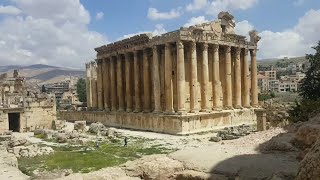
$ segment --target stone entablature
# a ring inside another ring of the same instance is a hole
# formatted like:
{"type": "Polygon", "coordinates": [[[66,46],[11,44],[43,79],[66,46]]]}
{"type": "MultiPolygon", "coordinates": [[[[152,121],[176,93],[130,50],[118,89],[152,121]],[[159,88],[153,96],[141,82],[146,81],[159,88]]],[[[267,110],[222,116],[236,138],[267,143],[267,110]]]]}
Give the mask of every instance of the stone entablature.
{"type": "Polygon", "coordinates": [[[135,50],[139,50],[152,47],[156,45],[162,45],[168,43],[174,43],[181,40],[181,41],[214,44],[225,45],[244,48],[251,49],[256,49],[257,42],[260,40],[258,36],[256,31],[250,32],[250,41],[246,41],[245,36],[238,35],[234,34],[234,30],[233,19],[230,19],[230,13],[222,12],[219,20],[214,21],[200,24],[194,26],[186,27],[182,27],[178,30],[153,37],[151,33],[142,34],[138,35],[119,41],[106,45],[94,49],[97,51],[97,59],[102,59],[110,56],[114,56],[118,54],[122,54],[126,52],[131,52],[135,50]],[[225,27],[230,30],[223,30],[222,26],[224,21],[231,21],[231,27],[225,27]]]}
{"type": "Polygon", "coordinates": [[[189,27],[183,27],[176,31],[153,37],[149,34],[143,34],[96,48],[97,54],[97,60],[86,64],[87,72],[87,101],[88,109],[109,112],[117,111],[155,113],[182,115],[192,115],[200,112],[211,113],[218,112],[224,109],[233,109],[252,108],[258,106],[257,82],[257,67],[256,60],[257,44],[260,39],[256,31],[250,31],[250,41],[246,41],[246,37],[234,34],[235,23],[232,15],[226,12],[221,12],[218,20],[189,27]],[[251,61],[251,72],[249,72],[249,54],[251,61]]]}

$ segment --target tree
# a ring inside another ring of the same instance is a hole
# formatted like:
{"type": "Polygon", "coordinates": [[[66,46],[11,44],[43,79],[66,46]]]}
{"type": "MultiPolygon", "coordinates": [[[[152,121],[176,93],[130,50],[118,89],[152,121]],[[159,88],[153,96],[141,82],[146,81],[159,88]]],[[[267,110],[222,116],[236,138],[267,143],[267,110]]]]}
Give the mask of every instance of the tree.
{"type": "Polygon", "coordinates": [[[312,48],[316,50],[316,52],[314,55],[310,54],[307,54],[306,57],[310,64],[310,68],[308,69],[306,73],[306,77],[302,80],[302,82],[300,90],[300,95],[306,100],[310,100],[315,101],[320,100],[320,41],[319,41],[317,46],[312,48]]]}
{"type": "Polygon", "coordinates": [[[78,98],[80,102],[86,102],[87,99],[86,94],[86,81],[82,78],[81,78],[77,81],[76,88],[77,88],[76,91],[77,89],[78,98]]]}
{"type": "Polygon", "coordinates": [[[309,120],[309,118],[319,113],[320,113],[320,41],[319,41],[317,46],[312,48],[316,50],[316,54],[307,54],[306,57],[310,64],[310,68],[308,69],[306,73],[306,77],[302,80],[301,86],[299,90],[299,93],[302,98],[301,102],[296,101],[296,106],[292,108],[289,112],[291,121],[295,122],[300,121],[305,121],[309,120]]]}

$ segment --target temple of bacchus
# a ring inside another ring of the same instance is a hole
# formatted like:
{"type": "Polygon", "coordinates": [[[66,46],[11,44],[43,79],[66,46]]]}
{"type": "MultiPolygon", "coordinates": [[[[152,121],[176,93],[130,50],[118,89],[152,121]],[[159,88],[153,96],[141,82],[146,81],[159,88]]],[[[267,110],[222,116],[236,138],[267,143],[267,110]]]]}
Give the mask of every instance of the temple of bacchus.
{"type": "Polygon", "coordinates": [[[63,117],[68,120],[86,120],[90,122],[98,121],[110,126],[136,129],[175,134],[185,134],[216,129],[227,126],[245,124],[255,124],[257,117],[255,110],[258,106],[257,81],[257,66],[256,62],[257,44],[260,39],[256,31],[251,31],[249,41],[243,36],[234,33],[235,24],[234,17],[227,12],[221,12],[218,16],[218,20],[189,27],[182,27],[178,30],[157,36],[149,34],[142,34],[116,42],[96,48],[97,57],[95,61],[86,64],[87,74],[87,102],[88,110],[79,112],[62,112],[63,117]]]}

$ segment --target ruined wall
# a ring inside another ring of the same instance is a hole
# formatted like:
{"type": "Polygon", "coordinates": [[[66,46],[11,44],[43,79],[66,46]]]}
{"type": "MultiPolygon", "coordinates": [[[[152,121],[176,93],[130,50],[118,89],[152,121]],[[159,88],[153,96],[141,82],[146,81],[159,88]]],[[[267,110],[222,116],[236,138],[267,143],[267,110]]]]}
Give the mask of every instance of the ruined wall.
{"type": "Polygon", "coordinates": [[[0,133],[1,133],[8,130],[9,128],[8,118],[8,114],[7,114],[2,111],[0,111],[0,133]]]}

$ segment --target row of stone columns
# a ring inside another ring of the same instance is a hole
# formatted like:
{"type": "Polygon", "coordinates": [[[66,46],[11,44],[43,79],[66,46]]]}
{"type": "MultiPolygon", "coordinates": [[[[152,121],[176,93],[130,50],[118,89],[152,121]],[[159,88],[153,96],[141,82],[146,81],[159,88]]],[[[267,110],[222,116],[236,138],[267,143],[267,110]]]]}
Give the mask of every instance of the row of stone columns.
{"type": "MultiPolygon", "coordinates": [[[[195,113],[199,111],[207,112],[224,108],[230,109],[233,108],[250,107],[249,76],[248,49],[221,45],[204,43],[200,44],[201,48],[201,52],[197,52],[197,46],[196,42],[186,42],[178,41],[176,44],[176,79],[177,108],[175,112],[181,114],[186,113],[185,102],[186,104],[185,85],[185,44],[190,47],[190,112],[195,113]],[[212,89],[213,95],[211,104],[209,94],[209,65],[208,61],[209,53],[209,47],[212,52],[212,89]],[[220,74],[220,61],[219,48],[223,48],[224,66],[223,72],[224,78],[220,74]],[[197,87],[198,80],[197,63],[201,63],[201,80],[200,90],[197,87]],[[201,105],[199,110],[198,103],[198,90],[201,91],[201,105]],[[224,81],[224,93],[223,93],[221,80],[224,81]],[[200,53],[201,60],[197,59],[197,53],[200,53]],[[221,96],[223,96],[223,103],[221,103],[221,96]],[[234,55],[231,54],[233,49],[234,55]]],[[[171,43],[164,44],[164,69],[165,103],[163,109],[161,102],[161,84],[159,60],[162,60],[159,53],[162,46],[156,46],[152,47],[152,59],[149,58],[151,48],[140,50],[141,57],[138,50],[106,58],[108,59],[97,60],[97,84],[90,82],[92,94],[97,91],[97,99],[91,97],[90,105],[101,110],[136,112],[148,112],[153,111],[157,113],[163,111],[168,114],[175,113],[173,92],[174,82],[172,72],[172,64],[173,58],[171,53],[173,47],[171,43]],[[138,64],[142,59],[142,67],[138,64]],[[151,97],[153,97],[153,105],[151,105],[151,97]],[[143,89],[143,95],[140,94],[143,89]]],[[[250,50],[251,56],[251,106],[258,106],[257,91],[257,84],[256,49],[250,50]]]]}

